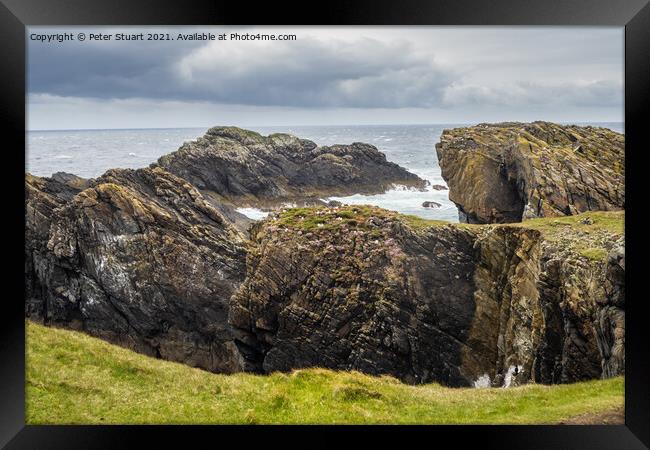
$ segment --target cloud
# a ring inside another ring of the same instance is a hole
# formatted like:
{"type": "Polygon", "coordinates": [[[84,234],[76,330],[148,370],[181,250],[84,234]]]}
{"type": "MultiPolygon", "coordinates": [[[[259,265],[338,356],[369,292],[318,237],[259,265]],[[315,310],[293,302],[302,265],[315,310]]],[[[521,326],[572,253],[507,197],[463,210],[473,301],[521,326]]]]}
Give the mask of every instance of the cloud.
{"type": "Polygon", "coordinates": [[[73,50],[53,48],[48,53],[40,51],[30,55],[29,92],[37,94],[100,98],[121,98],[136,97],[181,100],[206,101],[231,104],[322,107],[424,107],[436,104],[454,77],[453,69],[437,66],[429,55],[416,54],[408,42],[382,42],[376,39],[364,38],[348,41],[305,38],[297,42],[285,43],[256,41],[239,43],[216,41],[188,50],[169,46],[170,51],[164,52],[159,48],[133,47],[114,45],[87,47],[78,44],[73,50]]]}
{"type": "MultiPolygon", "coordinates": [[[[623,109],[623,29],[604,28],[486,27],[310,27],[250,28],[246,31],[270,33],[296,33],[296,41],[235,41],[73,42],[46,44],[28,40],[28,100],[40,117],[48,117],[48,111],[78,111],[76,121],[91,116],[104,123],[126,111],[141,111],[153,117],[154,109],[164,108],[170,123],[190,116],[196,121],[195,110],[222,117],[237,108],[240,120],[250,116],[273,124],[282,114],[287,122],[309,116],[311,122],[323,117],[340,124],[345,110],[359,123],[411,120],[469,120],[479,114],[485,122],[506,112],[512,117],[565,117],[569,112],[577,117],[619,117],[623,109]],[[258,107],[268,119],[254,112],[258,107]],[[69,104],[66,99],[82,99],[69,104]]],[[[235,28],[137,28],[102,28],[102,33],[169,32],[232,32],[235,28]]],[[[95,32],[99,29],[32,27],[29,32],[95,32]]],[[[136,124],[142,121],[135,112],[127,114],[136,124]]]]}
{"type": "Polygon", "coordinates": [[[453,107],[490,104],[488,105],[514,107],[537,106],[543,105],[552,106],[572,105],[582,107],[622,106],[623,92],[623,86],[621,80],[593,80],[587,81],[580,80],[560,83],[529,82],[520,81],[506,85],[494,86],[484,86],[472,84],[453,84],[446,89],[442,97],[442,106],[453,107]]]}

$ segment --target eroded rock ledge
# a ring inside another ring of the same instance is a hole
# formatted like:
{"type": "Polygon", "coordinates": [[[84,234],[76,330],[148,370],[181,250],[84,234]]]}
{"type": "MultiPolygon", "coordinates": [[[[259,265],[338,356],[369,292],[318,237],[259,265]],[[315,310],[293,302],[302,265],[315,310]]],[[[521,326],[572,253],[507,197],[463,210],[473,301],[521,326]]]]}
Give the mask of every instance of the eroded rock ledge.
{"type": "Polygon", "coordinates": [[[530,218],[572,215],[587,211],[624,209],[625,200],[624,177],[624,135],[605,128],[573,126],[564,126],[547,122],[486,124],[444,131],[436,148],[442,175],[449,187],[449,198],[458,205],[461,222],[478,223],[500,223],[519,222],[530,218]]]}
{"type": "Polygon", "coordinates": [[[348,145],[318,146],[314,142],[287,134],[275,134],[265,137],[255,132],[233,127],[213,127],[200,139],[185,144],[177,151],[160,158],[157,165],[187,180],[202,190],[213,192],[239,206],[253,206],[276,205],[283,202],[319,198],[323,196],[382,193],[397,184],[421,188],[425,186],[425,181],[394,163],[387,161],[385,155],[369,144],[355,143],[348,145]]]}
{"type": "Polygon", "coordinates": [[[266,373],[315,366],[377,374],[388,373],[408,382],[440,382],[455,387],[481,382],[496,386],[526,382],[561,383],[621,374],[624,360],[624,313],[623,286],[622,213],[599,213],[560,220],[539,218],[524,225],[502,226],[445,225],[369,207],[291,209],[259,226],[255,236],[256,250],[248,255],[246,280],[231,302],[230,321],[248,370],[266,373]]]}

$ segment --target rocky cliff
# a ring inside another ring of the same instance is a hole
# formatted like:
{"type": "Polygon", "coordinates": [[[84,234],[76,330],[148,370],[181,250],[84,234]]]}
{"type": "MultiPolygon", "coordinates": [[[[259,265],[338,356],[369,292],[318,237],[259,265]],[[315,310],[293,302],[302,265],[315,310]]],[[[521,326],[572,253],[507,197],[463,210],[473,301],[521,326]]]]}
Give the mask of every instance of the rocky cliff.
{"type": "MultiPolygon", "coordinates": [[[[555,383],[618,375],[624,371],[624,281],[623,212],[592,212],[572,216],[531,219],[519,224],[477,225],[428,221],[372,207],[352,206],[283,209],[244,233],[230,204],[268,202],[385,187],[394,182],[422,182],[389,162],[373,147],[364,144],[324,147],[286,135],[261,136],[238,129],[217,128],[151,167],[137,170],[114,169],[91,181],[60,173],[48,179],[26,175],[25,315],[45,323],[78,329],[147,354],[219,372],[250,371],[266,373],[315,366],[393,375],[411,383],[435,381],[450,385],[505,386],[526,382],[555,383]]],[[[473,150],[459,152],[443,145],[441,164],[448,168],[453,154],[471,175],[493,168],[490,157],[475,163],[473,150]]],[[[580,205],[578,191],[593,206],[607,184],[592,192],[592,183],[608,170],[595,169],[581,173],[582,192],[570,182],[572,205],[580,205]]],[[[506,219],[494,205],[489,216],[463,205],[467,213],[488,220],[506,219]]],[[[538,215],[551,215],[545,205],[557,198],[546,196],[538,215]]],[[[584,141],[585,157],[595,158],[593,148],[584,141]]],[[[472,199],[485,199],[478,177],[478,186],[472,199]]],[[[505,170],[494,183],[520,173],[505,170]]],[[[544,150],[544,160],[565,153],[544,150]]],[[[540,131],[526,133],[531,142],[540,131]]],[[[623,192],[612,188],[610,199],[623,192]]]]}
{"type": "Polygon", "coordinates": [[[571,215],[587,211],[624,209],[625,198],[624,179],[624,136],[605,128],[572,126],[566,126],[545,122],[481,124],[477,126],[444,130],[436,149],[443,177],[449,186],[449,198],[458,205],[461,221],[472,223],[498,223],[519,222],[530,218],[571,215]]]}
{"type": "Polygon", "coordinates": [[[526,226],[476,226],[435,223],[370,207],[291,209],[259,226],[255,235],[256,249],[248,255],[246,280],[231,302],[230,319],[247,370],[267,372],[314,366],[379,374],[388,373],[408,382],[438,381],[448,385],[509,385],[532,380],[543,383],[569,382],[621,373],[623,369],[624,307],[622,300],[622,214],[600,213],[558,221],[546,219],[529,222],[526,226]]]}
{"type": "Polygon", "coordinates": [[[234,127],[213,127],[203,137],[185,144],[177,151],[160,158],[157,165],[183,178],[202,190],[209,191],[239,206],[254,206],[275,205],[287,201],[301,201],[334,195],[349,195],[357,193],[380,193],[397,184],[423,188],[425,181],[395,164],[387,161],[385,155],[369,144],[355,143],[349,145],[317,146],[314,142],[286,134],[273,134],[267,137],[254,132],[234,127]]]}
{"type": "Polygon", "coordinates": [[[420,186],[425,182],[391,162],[374,147],[366,144],[325,147],[288,135],[261,136],[256,133],[231,127],[210,129],[205,136],[160,159],[159,163],[141,170],[110,170],[100,178],[86,180],[71,174],[58,173],[47,179],[26,175],[25,287],[27,317],[50,324],[75,328],[150,355],[183,362],[213,371],[226,372],[241,370],[242,363],[227,322],[229,300],[244,278],[249,220],[234,210],[233,205],[321,195],[328,193],[381,192],[395,182],[420,186]]]}
{"type": "Polygon", "coordinates": [[[243,238],[197,190],[185,181],[159,168],[134,170],[111,170],[98,179],[80,182],[78,178],[55,177],[51,179],[26,176],[26,226],[25,261],[26,315],[49,324],[75,328],[150,355],[183,362],[210,370],[228,372],[240,370],[239,358],[227,322],[229,299],[243,280],[246,243],[243,238]]]}

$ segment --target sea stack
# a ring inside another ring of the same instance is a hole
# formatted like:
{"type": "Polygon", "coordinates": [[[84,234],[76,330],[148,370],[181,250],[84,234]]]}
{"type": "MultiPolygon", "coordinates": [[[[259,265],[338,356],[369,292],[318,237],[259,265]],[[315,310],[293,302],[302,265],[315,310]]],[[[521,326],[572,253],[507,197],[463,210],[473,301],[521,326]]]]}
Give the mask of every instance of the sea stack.
{"type": "Polygon", "coordinates": [[[445,130],[436,146],[437,154],[443,177],[449,186],[449,198],[457,205],[461,222],[476,223],[500,223],[517,222],[536,217],[550,217],[572,215],[587,211],[607,211],[624,209],[625,202],[624,149],[624,135],[605,128],[588,126],[562,125],[546,122],[521,123],[509,122],[445,130]]]}

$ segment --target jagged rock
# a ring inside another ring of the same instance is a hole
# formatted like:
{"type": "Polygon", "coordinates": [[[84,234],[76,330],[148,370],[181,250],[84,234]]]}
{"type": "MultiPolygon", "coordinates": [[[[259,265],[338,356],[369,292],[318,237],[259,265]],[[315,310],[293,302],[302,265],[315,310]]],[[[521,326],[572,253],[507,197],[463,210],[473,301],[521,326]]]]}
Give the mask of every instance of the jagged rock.
{"type": "Polygon", "coordinates": [[[439,191],[442,190],[448,190],[448,188],[446,186],[438,184],[431,185],[432,189],[439,191]]]}
{"type": "Polygon", "coordinates": [[[426,208],[438,208],[442,206],[441,204],[434,201],[426,201],[422,203],[422,206],[426,208]]]}
{"type": "Polygon", "coordinates": [[[533,381],[545,383],[568,382],[618,374],[622,365],[620,316],[612,315],[608,309],[621,289],[603,289],[605,277],[622,281],[603,259],[584,248],[609,249],[621,236],[621,231],[598,226],[609,216],[594,219],[596,229],[584,233],[578,220],[569,227],[534,221],[528,226],[488,226],[475,228],[447,225],[422,226],[422,221],[368,206],[286,211],[259,226],[254,236],[258,250],[248,255],[246,282],[231,300],[230,319],[247,370],[269,373],[313,366],[393,375],[407,382],[438,382],[455,386],[469,386],[482,379],[493,385],[513,385],[533,381]],[[614,333],[599,337],[610,321],[616,322],[614,333]]]}
{"type": "MultiPolygon", "coordinates": [[[[328,192],[378,190],[400,180],[420,185],[417,177],[390,163],[374,147],[364,144],[324,147],[287,135],[262,136],[234,128],[217,128],[149,168],[136,170],[116,169],[89,181],[62,172],[48,179],[26,175],[26,211],[25,270],[26,316],[49,324],[76,328],[147,354],[221,372],[245,370],[261,372],[316,366],[393,375],[411,383],[435,381],[455,386],[488,385],[509,386],[529,382],[556,383],[616,375],[624,371],[624,258],[622,212],[594,212],[582,216],[529,220],[520,225],[446,225],[367,206],[341,206],[274,210],[265,221],[253,223],[247,234],[240,231],[249,226],[232,207],[237,204],[326,196],[328,192]]],[[[497,155],[499,146],[453,139],[441,151],[467,169],[469,180],[450,178],[451,195],[468,186],[467,198],[495,208],[461,209],[473,221],[515,219],[500,202],[525,194],[527,180],[554,180],[554,176],[526,166],[514,147],[504,153],[505,174],[492,179],[491,165],[475,155],[497,155]],[[522,172],[523,184],[514,191],[485,191],[485,184],[474,177],[483,170],[498,188],[522,172]]],[[[499,125],[537,151],[542,138],[553,147],[553,155],[564,154],[567,147],[581,158],[594,158],[595,145],[612,137],[601,129],[572,129],[572,135],[580,145],[565,147],[554,126],[539,123],[520,131],[521,124],[499,125]]],[[[579,168],[585,188],[571,188],[571,214],[583,206],[578,192],[587,192],[588,205],[610,205],[590,190],[596,182],[609,191],[607,170],[582,171],[588,164],[567,159],[560,170],[579,168]]],[[[559,201],[545,190],[547,197],[537,215],[554,215],[559,201]]],[[[541,149],[546,169],[557,163],[541,149]]],[[[487,124],[475,135],[493,135],[487,124]]],[[[623,194],[612,186],[610,199],[623,194]]]]}
{"type": "Polygon", "coordinates": [[[144,353],[216,371],[230,372],[240,370],[240,362],[227,322],[228,300],[243,280],[245,240],[196,189],[185,181],[159,168],[134,170],[111,170],[101,177],[90,181],[84,190],[73,187],[79,180],[57,176],[50,179],[26,176],[26,263],[25,272],[27,317],[50,324],[75,328],[144,353]]]}
{"type": "Polygon", "coordinates": [[[52,175],[51,179],[60,183],[76,189],[84,189],[89,186],[89,180],[76,176],[76,175],[64,172],[57,172],[52,175]]]}
{"type": "Polygon", "coordinates": [[[625,254],[624,245],[619,245],[610,251],[608,255],[605,283],[605,289],[606,295],[601,303],[597,318],[598,322],[598,342],[602,360],[603,375],[610,377],[625,372],[625,254]]]}
{"type": "Polygon", "coordinates": [[[482,124],[471,127],[444,130],[436,149],[442,174],[450,189],[449,197],[458,206],[460,221],[472,223],[498,223],[517,222],[531,218],[570,215],[593,210],[624,210],[625,196],[624,181],[624,135],[605,128],[556,125],[548,122],[482,124]]]}
{"type": "Polygon", "coordinates": [[[286,134],[273,134],[267,137],[254,132],[233,127],[214,127],[196,141],[186,143],[177,151],[160,158],[156,164],[187,180],[200,189],[214,192],[237,205],[248,206],[268,205],[314,197],[351,195],[357,193],[375,194],[383,192],[395,184],[399,184],[423,188],[427,182],[397,165],[387,161],[385,155],[369,144],[355,143],[349,145],[317,146],[314,142],[286,134]]]}

